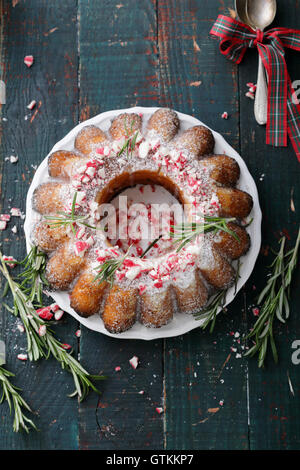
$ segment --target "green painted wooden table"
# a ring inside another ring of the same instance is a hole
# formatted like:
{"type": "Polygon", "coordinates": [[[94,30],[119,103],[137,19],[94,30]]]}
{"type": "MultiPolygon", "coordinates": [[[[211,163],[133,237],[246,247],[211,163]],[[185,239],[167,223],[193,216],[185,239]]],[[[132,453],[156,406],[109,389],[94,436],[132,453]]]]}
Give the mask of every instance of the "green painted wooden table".
{"type": "MultiPolygon", "coordinates": [[[[14,205],[24,210],[26,194],[36,167],[55,143],[79,122],[105,110],[135,106],[168,106],[199,118],[226,138],[231,145],[241,153],[257,183],[263,214],[263,242],[262,251],[250,280],[228,309],[227,314],[219,317],[213,335],[198,329],[178,338],[149,342],[112,339],[82,327],[80,340],[74,335],[79,326],[68,314],[55,328],[58,336],[80,353],[80,361],[93,373],[105,373],[108,377],[100,398],[92,394],[81,404],[65,396],[72,390],[72,379],[51,360],[33,364],[19,362],[15,356],[25,348],[25,340],[16,327],[16,320],[2,309],[0,316],[0,333],[8,348],[7,366],[18,374],[15,383],[24,388],[24,396],[35,410],[39,433],[16,435],[12,432],[8,406],[0,406],[0,449],[300,449],[300,366],[292,365],[292,341],[300,339],[299,300],[300,272],[296,275],[291,302],[291,320],[275,328],[280,358],[277,367],[269,357],[266,369],[259,370],[255,359],[240,358],[241,346],[230,332],[247,333],[254,320],[252,310],[257,292],[266,280],[270,246],[275,246],[282,231],[294,242],[299,221],[300,201],[299,183],[300,167],[291,147],[276,149],[265,145],[265,129],[257,125],[253,116],[253,102],[245,97],[246,82],[256,82],[257,54],[251,49],[239,68],[220,56],[217,41],[209,38],[209,31],[218,14],[229,14],[233,4],[232,0],[67,0],[2,0],[1,5],[1,79],[6,82],[7,102],[1,108],[1,213],[7,212],[14,205]],[[140,358],[140,367],[134,371],[127,362],[134,354],[140,358]],[[27,54],[34,54],[34,65],[29,70],[22,61],[27,54]],[[34,98],[38,104],[37,113],[31,112],[25,107],[34,98]],[[20,160],[14,165],[5,159],[16,154],[20,160]],[[155,412],[155,406],[162,406],[165,412],[160,415],[155,412]],[[229,120],[220,119],[223,111],[228,111],[229,120]],[[113,369],[119,365],[122,370],[118,373],[113,369]],[[289,376],[294,393],[289,386],[289,376]]],[[[26,253],[21,219],[17,219],[18,234],[11,232],[13,221],[1,235],[3,251],[20,259],[26,253]]],[[[294,0],[278,0],[278,12],[275,24],[300,29],[300,3],[294,0]]],[[[292,80],[300,79],[299,54],[289,51],[286,57],[292,80]]]]}

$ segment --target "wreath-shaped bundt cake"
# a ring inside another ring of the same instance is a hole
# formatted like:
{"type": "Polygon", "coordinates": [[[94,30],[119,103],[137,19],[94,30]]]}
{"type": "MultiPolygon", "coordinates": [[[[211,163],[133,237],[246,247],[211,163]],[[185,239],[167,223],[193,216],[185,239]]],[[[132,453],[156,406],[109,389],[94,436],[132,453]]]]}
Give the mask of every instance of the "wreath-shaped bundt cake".
{"type": "Polygon", "coordinates": [[[84,318],[99,313],[107,330],[113,333],[125,331],[138,321],[148,327],[160,327],[168,323],[176,312],[194,313],[202,309],[216,290],[226,288],[233,283],[236,274],[231,262],[248,252],[250,240],[244,225],[253,203],[249,194],[236,188],[240,171],[237,162],[230,156],[213,154],[215,138],[208,128],[198,125],[182,131],[177,113],[171,109],[159,108],[145,123],[142,115],[131,113],[120,114],[113,120],[107,133],[92,125],[83,127],[76,137],[73,151],[61,150],[49,155],[48,166],[50,180],[36,188],[33,198],[33,208],[43,216],[33,229],[33,242],[49,255],[45,274],[52,289],[69,291],[71,307],[84,318]],[[186,210],[189,238],[185,238],[186,232],[183,225],[180,241],[176,241],[176,227],[171,226],[169,239],[148,240],[148,248],[143,253],[138,239],[112,239],[102,226],[103,214],[100,210],[124,190],[138,185],[162,186],[177,199],[186,210]],[[214,230],[192,231],[201,224],[214,230]],[[210,222],[222,219],[223,225],[210,222]]]}

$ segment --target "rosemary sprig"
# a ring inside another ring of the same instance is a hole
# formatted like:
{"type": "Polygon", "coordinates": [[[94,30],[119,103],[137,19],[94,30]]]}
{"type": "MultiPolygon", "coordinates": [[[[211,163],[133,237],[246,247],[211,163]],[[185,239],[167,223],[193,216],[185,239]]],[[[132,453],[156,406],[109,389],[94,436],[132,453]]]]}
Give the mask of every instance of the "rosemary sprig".
{"type": "Polygon", "coordinates": [[[235,232],[228,227],[228,223],[237,220],[234,218],[224,218],[215,216],[211,216],[203,215],[204,222],[199,223],[195,222],[191,223],[185,223],[178,225],[173,226],[173,231],[170,232],[170,237],[174,238],[175,243],[181,242],[176,251],[178,252],[186,245],[191,242],[194,238],[203,233],[210,232],[216,233],[221,230],[228,233],[238,240],[239,239],[235,232]]]}
{"type": "Polygon", "coordinates": [[[0,405],[5,400],[7,401],[11,414],[12,412],[12,407],[14,411],[13,430],[14,432],[18,432],[22,429],[28,433],[31,427],[36,430],[37,429],[33,421],[27,417],[24,413],[23,408],[28,411],[32,413],[31,409],[27,403],[22,397],[19,392],[21,389],[15,386],[11,383],[10,378],[16,375],[9,371],[4,367],[0,366],[0,383],[2,387],[2,395],[0,401],[0,405]]]}
{"type": "MultiPolygon", "coordinates": [[[[216,295],[214,295],[206,307],[200,312],[194,314],[194,318],[197,320],[201,320],[205,319],[204,323],[200,327],[205,330],[210,323],[210,333],[212,333],[214,329],[217,315],[219,311],[224,311],[228,289],[229,288],[223,289],[219,291],[216,295]]],[[[234,283],[235,289],[236,294],[238,280],[240,277],[240,260],[238,260],[237,269],[235,275],[234,283]]]]}
{"type": "Polygon", "coordinates": [[[76,235],[75,224],[85,226],[92,229],[96,229],[96,227],[90,225],[85,222],[89,217],[89,215],[75,215],[76,200],[77,196],[77,192],[75,192],[72,203],[71,213],[63,212],[65,211],[60,211],[54,216],[49,215],[44,217],[44,219],[50,221],[50,227],[59,227],[63,226],[65,227],[70,226],[75,236],[76,235]]]}
{"type": "Polygon", "coordinates": [[[162,234],[158,237],[152,242],[151,243],[144,251],[140,256],[140,258],[144,258],[144,257],[158,241],[162,238],[162,234]]]}
{"type": "Polygon", "coordinates": [[[100,393],[91,381],[94,380],[101,380],[106,377],[100,376],[90,375],[72,355],[66,351],[64,344],[59,341],[55,338],[54,334],[45,321],[38,316],[31,300],[28,298],[27,291],[24,292],[21,284],[12,279],[8,271],[0,250],[0,270],[7,281],[13,298],[13,309],[4,304],[7,309],[16,316],[19,316],[24,326],[27,339],[27,350],[29,360],[36,361],[44,357],[48,359],[51,355],[60,363],[61,367],[72,374],[75,386],[75,391],[70,396],[78,395],[81,402],[91,389],[98,393],[100,393]],[[42,325],[46,329],[41,336],[40,332],[42,325]]]}
{"type": "Polygon", "coordinates": [[[210,323],[210,333],[212,333],[214,329],[217,315],[217,314],[221,306],[221,311],[223,310],[226,302],[226,298],[227,290],[222,290],[216,294],[202,312],[194,314],[194,318],[197,320],[201,320],[205,319],[204,323],[200,327],[205,330],[210,323]]]}
{"type": "Polygon", "coordinates": [[[98,273],[95,277],[93,281],[99,281],[99,285],[103,282],[108,282],[112,288],[114,281],[114,276],[116,272],[122,265],[124,261],[127,257],[129,253],[131,246],[130,246],[126,252],[123,257],[116,258],[112,258],[107,260],[101,265],[98,267],[96,267],[96,270],[100,269],[98,273]]]}
{"type": "MultiPolygon", "coordinates": [[[[23,267],[23,271],[16,277],[20,280],[20,287],[23,292],[27,295],[27,299],[32,302],[36,301],[39,306],[42,306],[42,297],[43,285],[49,285],[47,280],[44,275],[46,264],[46,257],[45,253],[40,250],[37,246],[33,245],[28,255],[25,257],[23,261],[16,263],[23,267]]],[[[7,280],[6,285],[4,291],[3,298],[7,292],[8,282],[7,280]]]]}
{"type": "Polygon", "coordinates": [[[135,148],[136,142],[139,132],[138,130],[134,135],[127,138],[125,142],[122,147],[117,154],[118,158],[119,157],[126,151],[126,155],[128,159],[130,151],[130,156],[132,156],[132,152],[133,152],[135,148]]]}
{"type": "Polygon", "coordinates": [[[276,319],[283,323],[288,319],[290,313],[289,304],[289,293],[293,273],[297,263],[300,240],[300,227],[294,248],[286,253],[285,250],[286,237],[282,237],[279,242],[280,246],[271,265],[272,271],[271,276],[268,280],[266,285],[258,297],[258,305],[262,304],[260,310],[260,314],[247,338],[254,338],[255,343],[247,352],[245,356],[253,356],[258,353],[258,366],[262,367],[266,358],[269,342],[271,347],[273,358],[276,364],[278,361],[278,354],[274,338],[273,325],[276,319]]]}

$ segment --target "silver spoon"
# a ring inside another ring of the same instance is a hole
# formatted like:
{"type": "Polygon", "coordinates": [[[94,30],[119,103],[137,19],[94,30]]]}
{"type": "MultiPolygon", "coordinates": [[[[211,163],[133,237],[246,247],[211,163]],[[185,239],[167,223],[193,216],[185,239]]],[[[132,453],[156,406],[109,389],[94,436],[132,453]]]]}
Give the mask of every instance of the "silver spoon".
{"type": "Polygon", "coordinates": [[[248,24],[248,20],[246,8],[247,2],[247,0],[235,0],[235,9],[239,18],[243,23],[248,24]]]}
{"type": "MultiPolygon", "coordinates": [[[[277,5],[276,4],[276,0],[246,0],[246,13],[249,22],[248,24],[254,28],[262,31],[273,22],[276,14],[277,5]]],[[[268,90],[265,70],[260,55],[259,57],[257,84],[254,106],[254,112],[256,120],[259,124],[266,124],[267,120],[267,100],[268,90]]]]}
{"type": "MultiPolygon", "coordinates": [[[[235,9],[241,21],[255,29],[260,29],[263,31],[274,19],[276,12],[276,0],[235,0],[235,9]]],[[[267,121],[267,87],[266,74],[260,56],[259,58],[257,84],[254,107],[254,112],[256,120],[259,124],[265,124],[267,121]]]]}

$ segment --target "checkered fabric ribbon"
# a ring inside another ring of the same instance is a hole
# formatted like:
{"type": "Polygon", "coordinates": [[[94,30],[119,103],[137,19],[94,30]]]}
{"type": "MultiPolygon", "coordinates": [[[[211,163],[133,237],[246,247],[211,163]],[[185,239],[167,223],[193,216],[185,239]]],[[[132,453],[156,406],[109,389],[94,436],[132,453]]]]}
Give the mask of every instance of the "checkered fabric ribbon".
{"type": "Polygon", "coordinates": [[[263,63],[268,75],[268,108],[266,134],[266,143],[275,146],[287,146],[287,133],[290,138],[298,159],[300,162],[300,107],[289,76],[284,56],[284,46],[299,51],[300,51],[300,30],[296,30],[287,28],[276,28],[263,32],[259,30],[256,31],[245,24],[223,15],[219,15],[210,32],[211,35],[216,36],[220,38],[220,52],[227,58],[238,64],[241,62],[245,53],[248,48],[257,47],[263,63]]]}

